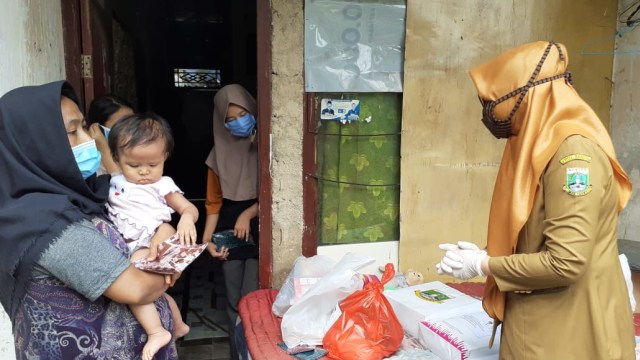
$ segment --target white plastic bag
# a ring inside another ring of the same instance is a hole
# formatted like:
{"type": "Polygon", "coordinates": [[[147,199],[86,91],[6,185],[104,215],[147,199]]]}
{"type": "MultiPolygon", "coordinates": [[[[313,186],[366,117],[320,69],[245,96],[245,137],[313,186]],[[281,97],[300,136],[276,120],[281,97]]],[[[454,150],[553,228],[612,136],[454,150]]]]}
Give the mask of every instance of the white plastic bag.
{"type": "Polygon", "coordinates": [[[636,301],[634,296],[633,285],[631,277],[631,270],[628,261],[628,259],[625,254],[620,254],[619,257],[623,273],[627,287],[631,305],[632,312],[635,312],[636,306],[636,301]]]}
{"type": "Polygon", "coordinates": [[[355,291],[363,288],[363,280],[356,271],[375,262],[374,258],[364,254],[354,253],[347,253],[334,268],[306,292],[283,316],[281,326],[282,337],[286,345],[290,348],[301,345],[321,345],[326,331],[330,326],[329,322],[337,304],[346,297],[355,291]]]}
{"type": "Polygon", "coordinates": [[[306,286],[316,283],[330,271],[337,264],[334,260],[327,256],[323,255],[317,255],[308,258],[303,256],[298,257],[295,261],[292,269],[284,283],[280,289],[272,306],[272,311],[274,315],[282,317],[291,306],[297,302],[306,291],[306,286]]]}

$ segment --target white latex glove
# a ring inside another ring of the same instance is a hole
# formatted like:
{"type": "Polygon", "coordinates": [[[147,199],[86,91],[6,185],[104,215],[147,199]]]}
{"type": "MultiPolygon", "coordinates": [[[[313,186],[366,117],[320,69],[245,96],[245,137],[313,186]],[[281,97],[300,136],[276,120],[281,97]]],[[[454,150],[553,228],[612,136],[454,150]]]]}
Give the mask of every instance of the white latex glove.
{"type": "MultiPolygon", "coordinates": [[[[443,263],[443,261],[440,262],[436,264],[437,274],[442,275],[446,275],[453,276],[453,268],[448,265],[443,263]]],[[[447,251],[452,251],[457,250],[459,249],[458,245],[454,244],[447,243],[443,244],[439,244],[439,248],[442,250],[447,251]]],[[[456,265],[457,270],[463,267],[460,265],[456,265]]]]}
{"type": "Polygon", "coordinates": [[[477,276],[486,277],[481,268],[482,261],[487,255],[485,251],[479,249],[475,244],[467,242],[461,241],[456,245],[448,244],[441,244],[439,247],[447,252],[440,263],[436,265],[437,272],[442,275],[450,275],[462,280],[467,280],[477,276]]]}
{"type": "Polygon", "coordinates": [[[459,249],[466,250],[476,250],[481,251],[478,246],[474,243],[469,242],[465,241],[458,241],[457,246],[458,244],[459,249]]]}
{"type": "Polygon", "coordinates": [[[457,251],[448,251],[443,259],[443,263],[447,264],[453,268],[452,275],[461,280],[467,280],[479,276],[484,277],[485,275],[481,269],[482,260],[487,256],[486,252],[477,250],[459,250],[457,251]],[[458,266],[463,266],[459,269],[455,268],[456,264],[458,266]],[[450,265],[449,261],[454,262],[450,265]]]}
{"type": "MultiPolygon", "coordinates": [[[[446,269],[442,267],[442,263],[440,262],[436,264],[436,270],[438,275],[446,275],[453,276],[453,270],[449,268],[446,269]]],[[[445,266],[446,268],[446,265],[445,266]]]]}
{"type": "Polygon", "coordinates": [[[482,250],[474,243],[469,242],[465,241],[459,241],[458,243],[458,247],[463,250],[473,250],[478,251],[484,255],[485,256],[480,256],[477,260],[477,264],[478,276],[485,277],[487,276],[483,272],[481,266],[484,259],[484,258],[488,256],[486,250],[482,250]]]}

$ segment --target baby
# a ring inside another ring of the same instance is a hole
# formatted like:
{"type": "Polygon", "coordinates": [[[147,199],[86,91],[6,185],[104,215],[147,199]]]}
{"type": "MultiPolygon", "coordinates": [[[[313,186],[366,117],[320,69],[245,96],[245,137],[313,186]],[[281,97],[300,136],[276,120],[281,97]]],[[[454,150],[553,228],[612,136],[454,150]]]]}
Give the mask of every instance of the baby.
{"type": "MultiPolygon", "coordinates": [[[[181,243],[196,244],[196,232],[195,223],[198,217],[198,209],[186,199],[170,177],[163,176],[164,163],[172,151],[174,143],[170,127],[167,121],[154,113],[130,115],[116,123],[111,129],[108,141],[113,159],[122,171],[112,176],[107,207],[110,218],[126,240],[131,254],[131,262],[147,257],[152,237],[160,225],[170,221],[172,212],[176,212],[181,215],[177,228],[181,243]]],[[[155,305],[151,303],[143,305],[130,305],[130,309],[147,333],[148,339],[143,349],[142,360],[151,360],[158,350],[170,342],[172,334],[162,327],[155,305]]],[[[179,339],[189,331],[189,327],[183,322],[178,308],[174,300],[165,294],[171,308],[175,326],[174,336],[179,339]]]]}

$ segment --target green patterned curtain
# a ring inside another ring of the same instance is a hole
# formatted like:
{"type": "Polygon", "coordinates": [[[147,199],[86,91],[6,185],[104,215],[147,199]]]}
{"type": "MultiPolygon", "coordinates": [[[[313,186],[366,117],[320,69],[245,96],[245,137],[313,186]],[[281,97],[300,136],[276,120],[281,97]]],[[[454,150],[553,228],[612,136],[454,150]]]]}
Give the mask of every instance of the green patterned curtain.
{"type": "Polygon", "coordinates": [[[320,120],[320,111],[318,110],[317,160],[319,245],[389,241],[399,239],[399,193],[400,171],[400,143],[402,94],[394,93],[359,93],[357,94],[317,94],[317,104],[322,98],[337,99],[351,99],[360,101],[360,116],[358,121],[344,124],[334,120],[320,120]]]}

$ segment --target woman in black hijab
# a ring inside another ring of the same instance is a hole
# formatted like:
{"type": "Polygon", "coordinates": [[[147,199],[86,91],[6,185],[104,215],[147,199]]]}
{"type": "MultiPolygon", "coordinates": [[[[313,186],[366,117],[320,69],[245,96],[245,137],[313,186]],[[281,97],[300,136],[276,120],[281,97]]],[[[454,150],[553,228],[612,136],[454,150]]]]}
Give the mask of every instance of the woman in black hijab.
{"type": "MultiPolygon", "coordinates": [[[[144,332],[124,304],[143,304],[155,301],[165,327],[171,330],[173,326],[168,305],[161,295],[168,288],[162,276],[141,271],[130,265],[126,245],[120,235],[105,218],[104,205],[108,191],[108,177],[94,175],[101,158],[85,128],[84,118],[78,106],[75,94],[68,83],[61,81],[38,86],[23,87],[11,91],[0,98],[0,238],[0,301],[12,321],[17,359],[37,358],[56,359],[82,358],[87,359],[139,359],[144,343],[144,332]]],[[[156,359],[177,359],[176,345],[172,342],[157,354],[156,359]]]]}

